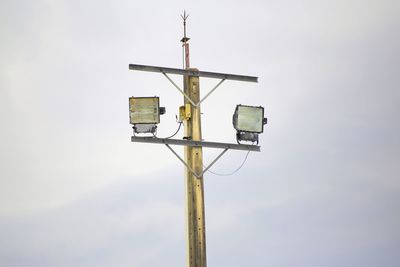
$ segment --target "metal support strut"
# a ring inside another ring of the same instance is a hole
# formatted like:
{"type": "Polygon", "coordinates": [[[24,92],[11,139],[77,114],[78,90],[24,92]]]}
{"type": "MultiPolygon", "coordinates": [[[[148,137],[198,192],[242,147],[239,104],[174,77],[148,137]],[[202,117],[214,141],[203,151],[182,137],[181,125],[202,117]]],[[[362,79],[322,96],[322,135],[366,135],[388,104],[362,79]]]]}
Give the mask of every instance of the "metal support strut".
{"type": "Polygon", "coordinates": [[[177,153],[173,150],[169,144],[165,144],[170,151],[187,167],[185,168],[188,168],[192,174],[198,178],[202,177],[202,175],[208,171],[218,160],[218,159],[222,157],[228,149],[229,148],[225,148],[210,164],[199,174],[194,171],[177,153]]]}
{"type": "Polygon", "coordinates": [[[176,83],[164,72],[161,73],[174,85],[174,86],[192,105],[196,107],[200,106],[200,104],[216,90],[226,79],[225,78],[221,79],[219,83],[210,90],[199,102],[195,103],[194,102],[176,83]]]}

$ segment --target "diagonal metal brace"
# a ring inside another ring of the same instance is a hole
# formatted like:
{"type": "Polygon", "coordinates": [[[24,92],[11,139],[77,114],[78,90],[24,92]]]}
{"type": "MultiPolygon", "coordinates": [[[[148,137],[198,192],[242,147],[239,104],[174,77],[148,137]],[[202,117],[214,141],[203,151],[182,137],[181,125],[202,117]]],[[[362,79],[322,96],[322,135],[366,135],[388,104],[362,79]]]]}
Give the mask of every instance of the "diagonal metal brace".
{"type": "Polygon", "coordinates": [[[201,175],[202,175],[208,171],[218,160],[218,159],[222,157],[228,149],[229,148],[225,148],[210,164],[204,169],[201,175]]]}
{"type": "Polygon", "coordinates": [[[181,89],[179,87],[165,72],[162,72],[162,73],[174,86],[180,93],[184,95],[184,96],[192,105],[196,106],[196,105],[188,95],[181,89]]]}
{"type": "Polygon", "coordinates": [[[174,85],[174,86],[192,105],[196,107],[200,106],[201,103],[223,83],[226,79],[224,78],[206,94],[199,102],[195,103],[194,102],[176,83],[164,72],[161,73],[174,85]]]}
{"type": "Polygon", "coordinates": [[[196,105],[196,106],[200,106],[201,103],[213,92],[226,80],[224,79],[223,79],[215,86],[214,87],[214,88],[209,91],[196,105]]]}
{"type": "Polygon", "coordinates": [[[205,172],[206,172],[217,162],[219,158],[221,158],[224,153],[229,149],[227,148],[225,148],[210,164],[199,174],[196,173],[181,157],[173,150],[169,144],[165,144],[170,151],[187,167],[185,168],[188,168],[192,174],[198,178],[201,178],[205,172]]]}

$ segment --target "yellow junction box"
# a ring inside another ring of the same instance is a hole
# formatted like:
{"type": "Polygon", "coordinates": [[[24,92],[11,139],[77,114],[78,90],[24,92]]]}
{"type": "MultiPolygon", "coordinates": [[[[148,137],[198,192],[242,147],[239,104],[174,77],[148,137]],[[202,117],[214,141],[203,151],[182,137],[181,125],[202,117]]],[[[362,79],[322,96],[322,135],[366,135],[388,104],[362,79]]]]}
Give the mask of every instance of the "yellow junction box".
{"type": "Polygon", "coordinates": [[[187,120],[189,120],[191,117],[191,105],[189,104],[185,104],[185,106],[180,106],[179,109],[179,117],[180,121],[187,120]]]}

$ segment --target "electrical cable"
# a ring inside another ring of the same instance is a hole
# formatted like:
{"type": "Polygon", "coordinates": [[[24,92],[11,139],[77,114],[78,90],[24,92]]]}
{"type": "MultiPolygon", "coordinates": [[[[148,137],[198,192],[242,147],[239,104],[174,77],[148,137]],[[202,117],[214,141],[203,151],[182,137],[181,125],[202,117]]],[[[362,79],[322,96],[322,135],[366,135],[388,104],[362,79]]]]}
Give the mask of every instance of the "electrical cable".
{"type": "Polygon", "coordinates": [[[169,139],[175,136],[179,131],[181,127],[182,123],[183,122],[178,122],[179,124],[178,128],[174,134],[170,136],[163,138],[161,139],[169,139]]]}
{"type": "Polygon", "coordinates": [[[250,152],[250,150],[249,150],[246,155],[243,161],[239,167],[233,171],[229,173],[220,173],[214,172],[209,169],[208,168],[208,172],[209,172],[213,174],[219,176],[230,176],[234,174],[240,170],[242,168],[246,161],[250,152]]]}

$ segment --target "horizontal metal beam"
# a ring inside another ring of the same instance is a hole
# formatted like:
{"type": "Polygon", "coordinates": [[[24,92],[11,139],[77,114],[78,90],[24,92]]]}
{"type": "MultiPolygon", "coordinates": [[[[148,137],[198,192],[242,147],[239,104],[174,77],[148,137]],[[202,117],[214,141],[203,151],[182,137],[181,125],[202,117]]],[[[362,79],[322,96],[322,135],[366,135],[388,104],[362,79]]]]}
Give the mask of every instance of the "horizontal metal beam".
{"type": "Polygon", "coordinates": [[[132,142],[150,143],[161,144],[180,145],[184,146],[199,147],[206,147],[226,149],[239,150],[251,151],[260,152],[260,146],[254,145],[237,144],[227,143],[212,142],[200,141],[187,140],[177,139],[171,139],[151,137],[144,137],[132,136],[131,139],[132,142]]]}
{"type": "Polygon", "coordinates": [[[133,64],[129,64],[129,69],[132,70],[163,73],[194,76],[211,78],[215,78],[229,80],[234,80],[250,82],[258,82],[258,77],[232,74],[219,73],[203,71],[200,71],[192,69],[184,70],[186,69],[181,69],[165,67],[153,66],[133,64]]]}

